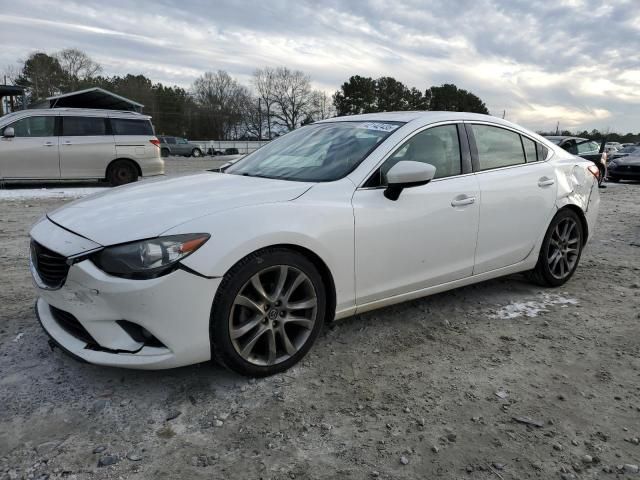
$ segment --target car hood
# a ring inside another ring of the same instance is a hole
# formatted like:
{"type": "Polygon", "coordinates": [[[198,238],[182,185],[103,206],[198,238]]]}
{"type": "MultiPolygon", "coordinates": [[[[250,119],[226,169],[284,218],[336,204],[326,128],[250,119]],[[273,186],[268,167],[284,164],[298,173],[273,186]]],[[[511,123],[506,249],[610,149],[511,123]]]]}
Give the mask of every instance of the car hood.
{"type": "Polygon", "coordinates": [[[612,159],[613,162],[618,165],[629,165],[640,166],[640,156],[634,155],[636,156],[629,155],[628,156],[620,157],[612,159]]]}
{"type": "Polygon", "coordinates": [[[297,198],[311,188],[312,183],[297,182],[217,173],[205,173],[165,180],[147,182],[119,187],[78,200],[47,215],[51,221],[72,232],[105,246],[158,236],[173,227],[193,219],[226,210],[258,204],[288,201],[297,198]]]}

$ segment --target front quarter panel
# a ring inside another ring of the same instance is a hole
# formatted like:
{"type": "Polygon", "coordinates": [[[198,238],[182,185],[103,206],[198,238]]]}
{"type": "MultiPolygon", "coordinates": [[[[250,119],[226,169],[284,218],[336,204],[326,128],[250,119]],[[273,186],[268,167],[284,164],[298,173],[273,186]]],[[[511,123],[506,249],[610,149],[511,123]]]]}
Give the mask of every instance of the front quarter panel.
{"type": "Polygon", "coordinates": [[[205,276],[223,277],[231,267],[247,255],[263,248],[276,245],[292,245],[312,251],[326,264],[333,278],[336,292],[336,317],[347,316],[352,313],[355,306],[354,254],[354,218],[350,200],[355,188],[352,182],[346,178],[339,181],[317,184],[300,197],[291,201],[248,206],[217,213],[182,224],[163,233],[167,235],[198,232],[209,232],[212,238],[202,247],[182,262],[187,267],[205,276]]]}

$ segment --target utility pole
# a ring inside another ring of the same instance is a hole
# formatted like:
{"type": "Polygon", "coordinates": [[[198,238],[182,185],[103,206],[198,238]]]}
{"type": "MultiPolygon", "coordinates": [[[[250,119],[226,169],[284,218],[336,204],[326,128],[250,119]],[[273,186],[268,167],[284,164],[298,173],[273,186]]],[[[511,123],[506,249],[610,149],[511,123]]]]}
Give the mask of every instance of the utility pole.
{"type": "Polygon", "coordinates": [[[559,135],[559,121],[557,122],[556,131],[556,135],[559,135]]]}
{"type": "Polygon", "coordinates": [[[262,139],[262,124],[261,105],[261,98],[258,98],[258,106],[259,126],[259,141],[263,140],[262,139]]]}

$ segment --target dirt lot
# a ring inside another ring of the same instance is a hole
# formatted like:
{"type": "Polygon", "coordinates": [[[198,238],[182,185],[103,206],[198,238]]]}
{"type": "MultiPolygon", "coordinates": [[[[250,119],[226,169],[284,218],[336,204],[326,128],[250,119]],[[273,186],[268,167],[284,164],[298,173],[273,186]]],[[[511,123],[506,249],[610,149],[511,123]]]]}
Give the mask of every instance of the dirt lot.
{"type": "MultiPolygon", "coordinates": [[[[559,478],[639,478],[640,451],[640,184],[619,184],[602,191],[600,224],[573,279],[560,290],[544,290],[516,275],[347,319],[327,328],[303,364],[284,374],[261,380],[242,379],[211,364],[158,372],[127,371],[81,364],[50,348],[33,314],[34,296],[27,266],[28,227],[41,215],[69,200],[57,198],[0,199],[0,478],[184,478],[320,479],[419,478],[494,479],[559,478]]],[[[169,171],[179,172],[202,167],[203,160],[178,159],[169,171]]]]}

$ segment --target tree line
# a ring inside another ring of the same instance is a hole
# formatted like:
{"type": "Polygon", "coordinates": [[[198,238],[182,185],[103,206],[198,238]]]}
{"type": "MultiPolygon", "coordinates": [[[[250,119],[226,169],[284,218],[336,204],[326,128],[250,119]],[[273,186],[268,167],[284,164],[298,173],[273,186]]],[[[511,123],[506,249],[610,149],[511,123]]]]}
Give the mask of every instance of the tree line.
{"type": "Polygon", "coordinates": [[[246,86],[223,70],[206,72],[196,79],[189,89],[155,82],[143,75],[104,76],[102,66],[81,50],[70,48],[54,53],[34,52],[17,68],[8,72],[13,84],[24,86],[29,104],[34,104],[50,96],[93,87],[100,87],[143,104],[144,112],[152,116],[157,133],[179,135],[197,139],[270,139],[306,124],[334,116],[386,111],[413,110],[441,110],[489,113],[483,101],[474,94],[451,84],[430,87],[423,91],[415,87],[410,88],[392,77],[369,78],[356,75],[349,78],[332,96],[312,87],[309,75],[286,67],[266,67],[255,70],[246,86]]]}
{"type": "Polygon", "coordinates": [[[543,136],[552,136],[556,135],[567,136],[573,136],[601,142],[603,139],[609,142],[630,143],[636,143],[640,142],[640,133],[637,134],[629,133],[624,134],[612,132],[601,132],[596,129],[589,131],[586,130],[573,132],[569,130],[542,132],[537,132],[543,136]]]}

